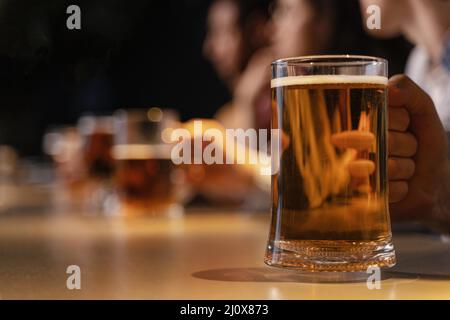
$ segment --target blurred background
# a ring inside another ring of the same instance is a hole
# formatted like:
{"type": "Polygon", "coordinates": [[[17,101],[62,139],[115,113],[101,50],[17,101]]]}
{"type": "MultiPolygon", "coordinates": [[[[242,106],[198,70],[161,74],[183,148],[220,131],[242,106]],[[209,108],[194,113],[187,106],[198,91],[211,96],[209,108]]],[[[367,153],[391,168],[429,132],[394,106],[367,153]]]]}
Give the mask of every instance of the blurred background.
{"type": "MultiPolygon", "coordinates": [[[[270,75],[258,76],[258,63],[268,68],[271,59],[294,55],[322,53],[368,54],[385,57],[390,61],[390,73],[397,73],[403,70],[411,46],[402,38],[379,40],[370,37],[363,31],[358,1],[269,1],[265,0],[231,1],[215,1],[215,8],[211,7],[213,0],[136,0],[132,2],[123,0],[91,0],[81,1],[47,0],[36,1],[22,0],[1,0],[0,6],[0,145],[11,145],[21,157],[34,157],[43,155],[41,140],[46,130],[54,126],[74,124],[85,111],[104,113],[118,109],[156,106],[176,109],[183,121],[196,117],[211,118],[238,92],[256,90],[260,88],[239,89],[239,78],[244,78],[246,69],[248,74],[264,80],[267,85],[270,75]],[[80,5],[82,12],[82,30],[68,30],[66,26],[66,8],[72,4],[80,5]],[[274,53],[265,54],[269,46],[274,53]]],[[[264,95],[255,103],[256,125],[266,128],[270,115],[264,95]]],[[[219,112],[218,118],[230,119],[226,112],[219,112]]]]}
{"type": "MultiPolygon", "coordinates": [[[[450,1],[432,0],[127,0],[0,0],[0,262],[0,298],[84,297],[221,298],[226,290],[233,300],[238,292],[246,299],[258,297],[273,299],[287,298],[342,297],[343,292],[359,299],[366,294],[365,280],[361,290],[342,290],[342,286],[308,287],[293,290],[291,284],[299,279],[261,269],[269,222],[271,176],[263,176],[258,165],[239,165],[173,164],[170,152],[173,143],[166,138],[173,128],[183,128],[192,133],[195,119],[203,119],[203,131],[213,127],[223,133],[226,128],[270,129],[272,102],[270,94],[271,62],[281,58],[310,55],[339,54],[369,55],[385,58],[389,63],[389,76],[405,72],[431,95],[445,128],[450,131],[449,93],[450,87],[450,1]],[[68,264],[80,264],[87,277],[88,286],[76,296],[64,287],[68,264]],[[366,8],[371,4],[378,4],[382,11],[382,31],[365,30],[366,8]],[[69,30],[66,25],[70,4],[81,7],[81,30],[69,30]],[[176,219],[108,219],[112,217],[143,217],[176,217],[176,219]],[[275,282],[288,282],[285,291],[275,282]],[[234,281],[227,290],[225,281],[234,281]]],[[[434,298],[449,295],[441,280],[449,278],[449,239],[435,235],[419,237],[416,233],[429,231],[422,224],[394,225],[395,231],[413,232],[412,237],[395,234],[400,263],[414,278],[405,285],[385,285],[384,298],[415,298],[418,293],[434,298]],[[431,281],[414,291],[410,285],[427,279],[431,281]]],[[[237,146],[238,155],[261,155],[261,149],[237,146]]],[[[298,200],[294,186],[293,199],[298,200]]]]}

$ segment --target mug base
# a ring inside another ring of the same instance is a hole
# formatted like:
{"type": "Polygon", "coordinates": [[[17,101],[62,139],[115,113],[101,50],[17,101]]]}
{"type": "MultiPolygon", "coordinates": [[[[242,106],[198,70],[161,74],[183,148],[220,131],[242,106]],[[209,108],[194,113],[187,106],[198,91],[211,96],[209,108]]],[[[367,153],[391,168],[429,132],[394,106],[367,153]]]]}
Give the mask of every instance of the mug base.
{"type": "Polygon", "coordinates": [[[393,267],[396,263],[395,253],[391,238],[380,241],[360,241],[338,240],[301,240],[273,241],[268,245],[264,262],[269,266],[292,269],[310,272],[357,272],[366,271],[370,267],[388,268],[393,267]]]}

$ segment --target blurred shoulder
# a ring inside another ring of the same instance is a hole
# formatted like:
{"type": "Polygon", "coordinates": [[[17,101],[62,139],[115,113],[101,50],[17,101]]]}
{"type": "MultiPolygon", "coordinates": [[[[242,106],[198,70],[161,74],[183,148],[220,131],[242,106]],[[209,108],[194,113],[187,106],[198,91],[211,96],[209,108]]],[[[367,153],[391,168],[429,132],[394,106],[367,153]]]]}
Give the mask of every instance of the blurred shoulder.
{"type": "Polygon", "coordinates": [[[419,84],[423,81],[427,73],[429,62],[429,57],[426,51],[423,47],[416,46],[411,52],[406,64],[406,68],[405,73],[414,81],[419,84]]]}

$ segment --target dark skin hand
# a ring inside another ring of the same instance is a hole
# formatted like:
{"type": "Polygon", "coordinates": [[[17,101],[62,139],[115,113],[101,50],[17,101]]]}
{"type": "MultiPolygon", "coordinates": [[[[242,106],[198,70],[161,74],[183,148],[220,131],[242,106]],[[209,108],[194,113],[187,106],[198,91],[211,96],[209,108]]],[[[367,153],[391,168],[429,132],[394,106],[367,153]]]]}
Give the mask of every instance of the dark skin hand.
{"type": "Polygon", "coordinates": [[[450,175],[448,155],[448,144],[447,137],[431,98],[411,80],[403,75],[396,75],[389,80],[389,124],[388,151],[389,155],[388,166],[390,211],[394,220],[413,220],[422,222],[442,231],[450,231],[450,191],[449,184],[450,175]]]}

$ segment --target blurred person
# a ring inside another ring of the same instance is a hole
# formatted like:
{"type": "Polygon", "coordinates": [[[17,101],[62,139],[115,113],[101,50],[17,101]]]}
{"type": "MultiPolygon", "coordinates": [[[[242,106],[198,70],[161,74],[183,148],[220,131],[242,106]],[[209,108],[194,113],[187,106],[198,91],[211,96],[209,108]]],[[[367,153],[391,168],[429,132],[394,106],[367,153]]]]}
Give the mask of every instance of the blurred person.
{"type": "Polygon", "coordinates": [[[450,80],[450,1],[434,0],[429,1],[419,0],[403,0],[397,1],[375,0],[361,0],[361,7],[364,12],[368,5],[378,5],[381,9],[381,29],[368,30],[373,35],[379,37],[390,37],[402,34],[416,45],[408,60],[406,68],[406,74],[430,95],[433,100],[446,131],[450,131],[450,80]]]}
{"type": "MultiPolygon", "coordinates": [[[[236,109],[234,123],[240,123],[250,116],[243,117],[243,110],[248,110],[248,105],[253,105],[251,111],[255,113],[256,123],[253,123],[253,127],[264,128],[270,128],[270,63],[276,59],[299,56],[325,54],[346,54],[373,55],[388,59],[390,74],[395,74],[403,71],[405,61],[410,50],[410,45],[401,37],[384,40],[376,40],[367,35],[362,24],[358,0],[339,1],[335,0],[277,0],[272,3],[271,10],[273,12],[271,21],[266,26],[266,32],[270,34],[270,48],[264,48],[259,50],[251,57],[234,90],[234,105],[236,109]]],[[[252,127],[252,123],[247,123],[247,127],[252,127]]]]}
{"type": "Polygon", "coordinates": [[[355,46],[364,47],[360,42],[356,44],[353,40],[357,38],[367,43],[367,37],[364,37],[363,29],[360,24],[359,14],[356,1],[315,0],[277,0],[273,15],[274,27],[272,41],[275,54],[278,58],[282,58],[298,56],[322,54],[342,53],[353,53],[355,46]]]}
{"type": "MultiPolygon", "coordinates": [[[[379,1],[362,1],[363,12],[369,4],[379,4],[382,9],[382,29],[372,31],[380,36],[391,37],[403,34],[408,39],[417,45],[408,62],[407,73],[418,82],[419,86],[403,75],[393,77],[389,82],[390,92],[389,128],[390,132],[389,152],[390,206],[394,219],[405,219],[419,221],[439,231],[450,232],[450,187],[448,182],[450,173],[447,154],[448,142],[444,129],[448,131],[450,108],[448,95],[449,89],[449,55],[450,1],[405,0],[397,2],[379,1]],[[421,87],[431,95],[431,99],[421,87]]],[[[399,73],[401,66],[401,59],[409,46],[393,40],[387,43],[373,42],[360,34],[361,21],[357,24],[348,15],[355,7],[344,8],[345,4],[351,5],[350,1],[344,3],[335,1],[279,0],[277,4],[273,20],[273,54],[280,57],[315,54],[357,53],[381,56],[389,60],[391,73],[399,73]],[[392,54],[398,50],[402,50],[400,54],[392,54]],[[395,44],[389,49],[390,43],[395,44]]]]}
{"type": "MultiPolygon", "coordinates": [[[[233,102],[220,110],[216,118],[227,128],[244,128],[269,129],[271,114],[270,81],[270,64],[273,60],[285,57],[318,54],[373,54],[390,59],[391,70],[398,71],[403,70],[403,63],[409,50],[408,45],[401,39],[394,39],[387,42],[374,40],[365,33],[357,0],[351,0],[343,2],[334,0],[279,0],[270,4],[273,11],[272,19],[265,23],[262,34],[270,37],[271,46],[263,46],[256,50],[246,63],[244,69],[240,73],[230,66],[238,60],[234,54],[239,46],[229,44],[231,37],[220,36],[212,38],[215,34],[214,30],[224,26],[226,21],[233,21],[231,12],[237,14],[235,2],[222,0],[214,3],[210,11],[208,36],[205,42],[205,48],[211,49],[211,43],[215,44],[216,51],[204,51],[208,53],[215,52],[210,58],[215,64],[219,74],[233,91],[233,102]]],[[[230,170],[222,170],[223,174],[230,177],[235,176],[226,172],[230,170]]]]}
{"type": "MultiPolygon", "coordinates": [[[[252,71],[248,72],[250,60],[268,48],[270,41],[270,19],[269,14],[270,0],[216,0],[211,5],[208,13],[207,24],[207,33],[204,43],[204,54],[213,65],[218,75],[228,88],[234,97],[243,78],[246,73],[254,74],[252,71]]],[[[267,112],[258,112],[258,106],[262,104],[270,113],[270,98],[268,94],[261,98],[261,103],[248,103],[244,105],[240,104],[238,111],[235,105],[235,99],[220,109],[215,116],[218,121],[228,128],[267,127],[267,121],[263,124],[259,121],[258,114],[266,118],[267,112]]],[[[263,60],[266,66],[270,65],[271,58],[263,60]]]]}
{"type": "Polygon", "coordinates": [[[264,0],[252,0],[248,1],[234,0],[216,0],[211,5],[208,12],[207,23],[207,34],[205,38],[203,48],[204,54],[211,62],[217,73],[221,79],[228,87],[232,92],[239,77],[244,70],[251,56],[259,49],[269,45],[269,35],[266,31],[265,26],[269,18],[269,5],[270,1],[264,0]]]}
{"type": "Polygon", "coordinates": [[[439,231],[450,233],[450,174],[448,154],[448,131],[450,127],[450,100],[448,94],[450,90],[450,1],[430,0],[432,1],[414,0],[388,1],[382,0],[372,1],[361,0],[361,8],[364,13],[368,5],[377,4],[381,9],[382,25],[380,30],[369,30],[375,36],[386,37],[403,34],[416,45],[409,59],[406,72],[417,84],[404,75],[394,77],[390,80],[389,113],[389,194],[393,218],[419,221],[439,231]]]}
{"type": "MultiPolygon", "coordinates": [[[[446,123],[450,108],[447,92],[450,92],[448,83],[449,55],[450,1],[440,1],[407,0],[401,1],[379,1],[361,0],[363,13],[369,4],[378,4],[382,9],[382,30],[372,30],[376,34],[386,37],[402,35],[417,45],[408,62],[407,72],[429,92],[437,105],[437,113],[432,99],[418,86],[407,77],[402,75],[391,78],[389,85],[390,91],[389,130],[389,167],[390,191],[389,195],[394,219],[414,219],[441,231],[450,232],[450,204],[449,167],[447,155],[448,141],[439,117],[446,123]]],[[[379,42],[372,42],[365,37],[358,34],[361,24],[357,25],[345,14],[353,11],[352,7],[344,8],[344,2],[328,1],[279,0],[274,15],[274,50],[280,57],[312,54],[337,53],[354,53],[375,55],[388,58],[391,72],[398,73],[399,62],[390,58],[394,46],[390,49],[379,42]],[[359,52],[358,47],[366,49],[359,52]]],[[[398,49],[405,48],[400,43],[398,49]]],[[[345,5],[352,5],[349,0],[345,5]]]]}
{"type": "MultiPolygon", "coordinates": [[[[269,46],[270,36],[268,26],[270,18],[269,13],[270,0],[215,0],[210,6],[207,18],[207,33],[203,46],[203,52],[206,58],[211,62],[219,77],[225,84],[233,97],[240,82],[247,70],[250,59],[259,51],[263,51],[269,46]]],[[[254,195],[257,199],[260,191],[256,185],[254,177],[243,166],[231,165],[192,165],[185,166],[188,173],[187,177],[198,193],[214,204],[227,205],[242,205],[255,208],[254,195]]],[[[261,128],[258,118],[257,105],[249,103],[236,109],[235,98],[233,100],[221,107],[215,115],[215,120],[202,119],[203,131],[213,128],[225,133],[225,128],[261,128]]],[[[265,118],[270,119],[270,97],[269,90],[262,100],[268,111],[262,113],[265,118]]],[[[192,132],[194,121],[189,121],[184,126],[192,132]]],[[[267,201],[263,201],[259,197],[258,203],[263,203],[264,207],[268,205],[267,201]]],[[[270,59],[265,62],[267,67],[270,63],[270,59]]]]}

